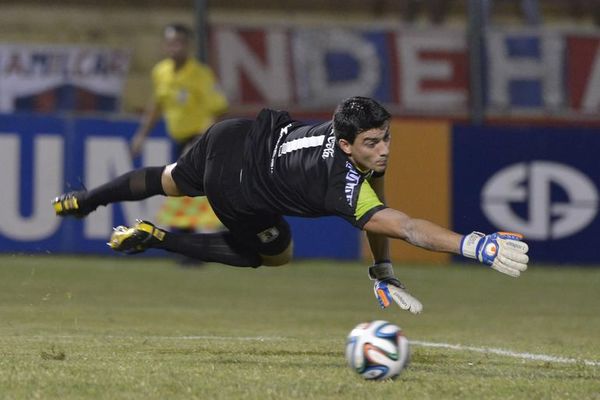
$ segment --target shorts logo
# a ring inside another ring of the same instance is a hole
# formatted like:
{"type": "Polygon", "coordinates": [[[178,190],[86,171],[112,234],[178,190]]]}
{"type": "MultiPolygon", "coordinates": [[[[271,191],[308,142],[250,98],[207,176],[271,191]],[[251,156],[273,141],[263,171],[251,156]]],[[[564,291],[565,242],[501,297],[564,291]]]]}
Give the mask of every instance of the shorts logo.
{"type": "Polygon", "coordinates": [[[360,174],[356,171],[354,167],[350,162],[346,162],[346,167],[348,170],[346,176],[345,193],[347,202],[352,208],[353,204],[354,191],[356,187],[360,181],[360,174]]]}
{"type": "Polygon", "coordinates": [[[262,243],[269,243],[273,241],[278,237],[280,233],[278,229],[275,227],[271,227],[257,234],[257,235],[259,239],[262,243]]]}

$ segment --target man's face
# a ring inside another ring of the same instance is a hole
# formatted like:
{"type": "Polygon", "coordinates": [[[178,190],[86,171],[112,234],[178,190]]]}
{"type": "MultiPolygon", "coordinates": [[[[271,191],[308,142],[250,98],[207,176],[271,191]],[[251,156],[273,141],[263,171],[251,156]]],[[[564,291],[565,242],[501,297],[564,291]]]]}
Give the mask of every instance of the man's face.
{"type": "Polygon", "coordinates": [[[173,30],[174,31],[167,31],[165,35],[164,44],[166,55],[176,61],[181,61],[185,60],[188,56],[189,50],[189,45],[187,37],[183,34],[177,32],[173,30]]]}
{"type": "Polygon", "coordinates": [[[358,168],[363,171],[372,170],[376,172],[382,172],[386,169],[388,160],[391,137],[389,130],[389,122],[385,122],[383,126],[379,128],[374,128],[363,132],[357,135],[353,145],[343,139],[340,140],[340,147],[351,159],[358,168]]]}

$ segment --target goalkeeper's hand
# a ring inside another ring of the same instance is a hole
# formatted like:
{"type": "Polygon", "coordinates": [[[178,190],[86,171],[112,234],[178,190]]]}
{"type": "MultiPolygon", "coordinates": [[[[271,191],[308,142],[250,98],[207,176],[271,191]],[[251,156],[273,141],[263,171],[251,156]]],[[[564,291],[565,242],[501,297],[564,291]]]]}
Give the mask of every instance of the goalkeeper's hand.
{"type": "Polygon", "coordinates": [[[374,293],[382,308],[386,308],[394,301],[402,309],[407,310],[414,314],[418,314],[422,311],[423,307],[420,301],[407,292],[403,284],[395,277],[391,263],[386,262],[376,264],[369,268],[369,277],[374,281],[374,293]]]}
{"type": "Polygon", "coordinates": [[[526,270],[529,259],[527,255],[528,249],[528,245],[522,241],[522,235],[516,233],[504,232],[498,232],[488,235],[478,232],[474,232],[463,237],[461,244],[461,253],[463,256],[476,259],[496,270],[512,277],[519,277],[522,272],[526,270]]]}

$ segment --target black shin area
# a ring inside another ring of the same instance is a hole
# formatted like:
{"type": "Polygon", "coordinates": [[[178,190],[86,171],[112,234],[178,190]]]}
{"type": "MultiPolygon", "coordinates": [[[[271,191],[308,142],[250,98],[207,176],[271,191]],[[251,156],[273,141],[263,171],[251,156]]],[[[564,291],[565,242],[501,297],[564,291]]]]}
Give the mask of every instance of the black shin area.
{"type": "Polygon", "coordinates": [[[229,232],[217,232],[219,233],[201,234],[189,234],[167,233],[163,241],[156,245],[155,247],[187,256],[208,262],[217,262],[233,266],[246,267],[259,267],[262,263],[262,259],[257,251],[249,247],[244,245],[229,232]]]}
{"type": "Polygon", "coordinates": [[[165,195],[164,191],[162,187],[161,178],[164,166],[159,167],[148,167],[135,170],[122,175],[111,181],[87,192],[83,200],[85,207],[93,210],[99,206],[121,201],[132,201],[141,200],[156,195],[165,195]]]}

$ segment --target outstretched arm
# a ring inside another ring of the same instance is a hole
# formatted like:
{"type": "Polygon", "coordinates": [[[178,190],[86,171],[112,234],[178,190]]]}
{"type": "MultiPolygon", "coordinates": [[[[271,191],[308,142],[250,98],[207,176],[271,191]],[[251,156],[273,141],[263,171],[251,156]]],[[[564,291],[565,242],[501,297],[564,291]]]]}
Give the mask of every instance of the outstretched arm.
{"type": "Polygon", "coordinates": [[[517,277],[526,270],[529,259],[527,255],[528,245],[521,241],[522,237],[519,233],[499,232],[488,235],[478,232],[474,232],[463,236],[425,220],[412,218],[402,212],[392,209],[384,209],[374,214],[364,227],[367,231],[392,237],[402,239],[416,246],[435,251],[459,254],[469,258],[474,258],[496,270],[513,277],[517,277]]]}
{"type": "Polygon", "coordinates": [[[413,245],[433,251],[446,252],[460,254],[460,246],[463,236],[442,227],[429,221],[421,219],[415,219],[395,209],[387,208],[374,214],[369,221],[365,224],[364,229],[372,235],[381,235],[392,238],[402,239],[413,245]]]}
{"type": "MultiPolygon", "coordinates": [[[[426,220],[412,218],[396,209],[386,208],[374,214],[364,227],[375,262],[389,260],[389,238],[402,239],[413,245],[434,251],[447,252],[460,254],[460,245],[462,236],[426,220]]],[[[370,184],[381,201],[385,203],[384,177],[371,179],[370,184]]]]}

